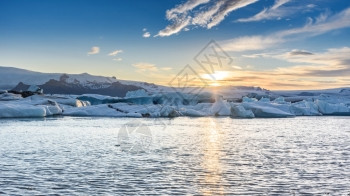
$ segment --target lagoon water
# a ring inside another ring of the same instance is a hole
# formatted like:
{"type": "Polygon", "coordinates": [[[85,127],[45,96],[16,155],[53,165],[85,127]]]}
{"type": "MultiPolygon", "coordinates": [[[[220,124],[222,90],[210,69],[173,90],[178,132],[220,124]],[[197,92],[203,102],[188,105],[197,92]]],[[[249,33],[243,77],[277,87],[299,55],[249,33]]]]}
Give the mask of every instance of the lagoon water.
{"type": "Polygon", "coordinates": [[[260,119],[204,118],[194,118],[182,117],[171,119],[95,118],[80,118],[64,117],[62,118],[30,119],[0,119],[0,194],[15,195],[57,194],[62,195],[144,195],[185,195],[298,195],[303,194],[318,195],[350,195],[350,117],[305,117],[274,119],[260,119]]]}

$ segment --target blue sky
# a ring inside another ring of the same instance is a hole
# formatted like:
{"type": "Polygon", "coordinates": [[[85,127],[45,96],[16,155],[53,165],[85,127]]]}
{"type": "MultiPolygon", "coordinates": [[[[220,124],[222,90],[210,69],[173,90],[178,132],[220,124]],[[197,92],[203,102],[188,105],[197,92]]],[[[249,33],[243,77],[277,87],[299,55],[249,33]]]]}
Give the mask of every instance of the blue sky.
{"type": "Polygon", "coordinates": [[[206,73],[193,59],[207,43],[213,40],[233,59],[233,63],[225,66],[220,70],[216,70],[216,80],[207,79],[210,85],[239,85],[260,86],[271,89],[287,89],[330,88],[350,85],[350,2],[343,0],[307,0],[303,1],[291,0],[187,0],[182,1],[166,0],[78,0],[27,0],[0,0],[0,66],[10,66],[44,72],[89,73],[98,75],[115,76],[120,79],[137,80],[166,84],[188,63],[201,76],[205,78],[206,73]]]}

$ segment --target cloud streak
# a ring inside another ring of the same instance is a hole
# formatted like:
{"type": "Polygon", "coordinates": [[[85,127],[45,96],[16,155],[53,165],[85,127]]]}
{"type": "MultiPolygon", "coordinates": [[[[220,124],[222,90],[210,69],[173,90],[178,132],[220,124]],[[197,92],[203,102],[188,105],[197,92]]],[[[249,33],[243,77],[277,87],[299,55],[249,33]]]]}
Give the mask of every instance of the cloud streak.
{"type": "Polygon", "coordinates": [[[111,52],[107,55],[110,56],[116,56],[118,54],[123,52],[123,50],[115,50],[111,52]]]}
{"type": "Polygon", "coordinates": [[[286,61],[301,64],[305,64],[303,65],[296,66],[289,68],[278,68],[277,70],[280,74],[289,75],[293,69],[293,75],[298,76],[312,76],[327,77],[346,76],[350,76],[350,48],[346,47],[342,48],[338,48],[330,49],[323,53],[316,53],[304,52],[300,53],[298,50],[298,55],[291,55],[290,56],[291,52],[280,55],[270,56],[273,58],[281,59],[286,61]]]}
{"type": "Polygon", "coordinates": [[[313,55],[313,53],[307,51],[301,50],[294,50],[290,52],[287,54],[291,56],[308,55],[313,55]]]}
{"type": "Polygon", "coordinates": [[[255,85],[259,86],[264,85],[261,87],[272,89],[320,89],[340,87],[349,85],[350,77],[350,56],[348,55],[350,52],[350,47],[345,47],[339,48],[328,49],[327,51],[319,53],[314,53],[302,50],[294,50],[280,54],[269,54],[259,55],[254,58],[274,58],[296,64],[294,66],[282,67],[278,67],[274,69],[261,71],[241,70],[236,70],[230,74],[232,76],[222,81],[217,81],[225,85],[231,84],[240,85],[246,85],[250,86],[255,85]]]}
{"type": "Polygon", "coordinates": [[[288,15],[296,10],[297,9],[294,9],[283,7],[283,5],[291,1],[292,0],[276,0],[274,4],[269,8],[264,8],[262,11],[251,17],[247,18],[238,19],[237,21],[240,22],[249,22],[274,19],[279,19],[284,16],[288,15]]]}
{"type": "Polygon", "coordinates": [[[306,25],[302,27],[289,29],[277,32],[269,35],[263,36],[245,36],[221,42],[224,50],[231,51],[238,51],[261,50],[275,46],[292,40],[311,37],[319,35],[335,30],[350,27],[350,7],[341,12],[330,17],[322,16],[322,19],[317,18],[316,20],[310,19],[306,25]]]}
{"type": "Polygon", "coordinates": [[[158,69],[155,64],[148,63],[144,62],[140,62],[138,63],[132,64],[134,68],[135,67],[138,71],[140,71],[144,72],[145,71],[158,71],[158,69]]]}
{"type": "Polygon", "coordinates": [[[116,58],[112,59],[115,61],[122,61],[122,58],[116,58]]]}
{"type": "Polygon", "coordinates": [[[156,36],[164,37],[166,36],[170,36],[179,32],[186,29],[187,32],[189,26],[199,27],[203,27],[209,29],[213,28],[222,22],[228,14],[234,11],[247,6],[254,3],[259,0],[211,0],[189,0],[184,3],[179,5],[172,9],[166,11],[166,19],[172,23],[162,30],[160,30],[156,36]]]}

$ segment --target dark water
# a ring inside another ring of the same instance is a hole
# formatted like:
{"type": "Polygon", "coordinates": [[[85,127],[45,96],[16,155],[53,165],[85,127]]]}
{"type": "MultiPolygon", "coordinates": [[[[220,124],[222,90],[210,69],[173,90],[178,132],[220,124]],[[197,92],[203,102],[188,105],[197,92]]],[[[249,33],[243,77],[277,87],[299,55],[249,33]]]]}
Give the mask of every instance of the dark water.
{"type": "Polygon", "coordinates": [[[190,118],[182,117],[173,119],[91,118],[14,119],[0,120],[0,194],[41,195],[55,194],[64,195],[177,195],[308,195],[350,195],[350,117],[306,117],[279,119],[242,119],[220,118],[190,118]]]}

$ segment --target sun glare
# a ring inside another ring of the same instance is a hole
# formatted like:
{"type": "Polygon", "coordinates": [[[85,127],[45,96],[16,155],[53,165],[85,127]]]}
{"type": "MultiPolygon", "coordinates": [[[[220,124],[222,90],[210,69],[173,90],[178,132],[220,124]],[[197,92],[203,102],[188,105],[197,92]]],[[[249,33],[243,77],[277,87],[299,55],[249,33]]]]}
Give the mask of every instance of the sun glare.
{"type": "Polygon", "coordinates": [[[209,85],[211,86],[215,86],[213,87],[221,86],[219,83],[215,82],[214,82],[209,85]]]}
{"type": "Polygon", "coordinates": [[[229,75],[229,72],[227,71],[216,71],[212,74],[202,74],[202,77],[205,79],[211,80],[213,81],[222,80],[226,79],[229,75]]]}

